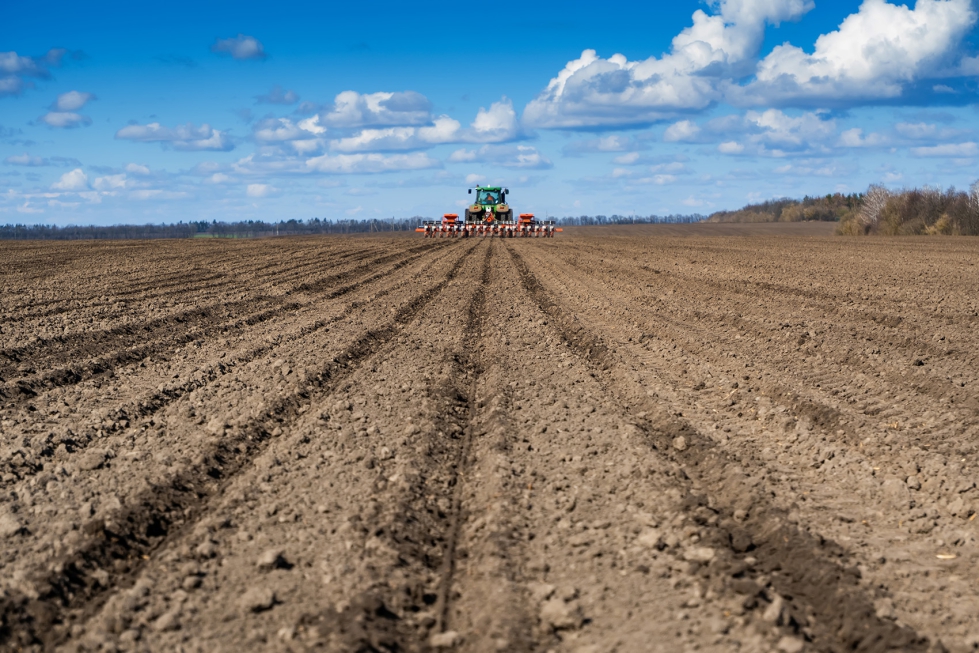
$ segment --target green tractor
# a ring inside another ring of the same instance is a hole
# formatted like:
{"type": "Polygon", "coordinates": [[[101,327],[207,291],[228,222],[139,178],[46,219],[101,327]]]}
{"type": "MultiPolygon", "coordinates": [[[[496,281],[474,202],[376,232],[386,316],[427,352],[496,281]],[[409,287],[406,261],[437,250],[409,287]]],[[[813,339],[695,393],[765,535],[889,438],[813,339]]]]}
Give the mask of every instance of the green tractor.
{"type": "MultiPolygon", "coordinates": [[[[477,186],[475,202],[465,210],[465,223],[481,223],[485,222],[508,223],[513,222],[513,209],[507,205],[506,200],[509,190],[501,187],[481,187],[477,186]]],[[[468,192],[473,193],[471,187],[468,192]]]]}

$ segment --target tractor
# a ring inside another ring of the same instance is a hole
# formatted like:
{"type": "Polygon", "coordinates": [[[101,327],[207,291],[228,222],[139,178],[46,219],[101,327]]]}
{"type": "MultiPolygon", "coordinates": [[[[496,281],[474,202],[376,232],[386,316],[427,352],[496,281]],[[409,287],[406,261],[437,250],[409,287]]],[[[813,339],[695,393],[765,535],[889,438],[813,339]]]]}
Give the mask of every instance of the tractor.
{"type": "Polygon", "coordinates": [[[415,231],[424,233],[426,238],[486,236],[515,237],[553,237],[554,233],[563,229],[554,226],[554,221],[536,221],[534,214],[519,214],[518,219],[514,220],[513,209],[505,202],[510,190],[500,187],[478,187],[468,189],[469,195],[476,191],[475,203],[466,208],[463,220],[459,221],[459,214],[451,213],[444,214],[441,221],[426,221],[415,231]]]}

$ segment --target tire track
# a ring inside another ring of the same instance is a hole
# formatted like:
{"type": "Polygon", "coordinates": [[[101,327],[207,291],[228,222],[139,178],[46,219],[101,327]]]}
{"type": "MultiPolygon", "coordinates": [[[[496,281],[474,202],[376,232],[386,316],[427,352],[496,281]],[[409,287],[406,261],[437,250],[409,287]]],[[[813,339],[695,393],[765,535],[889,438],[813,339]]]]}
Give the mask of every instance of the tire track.
{"type": "MultiPolygon", "coordinates": [[[[69,447],[72,454],[80,454],[90,444],[102,438],[124,431],[131,422],[147,419],[194,391],[204,388],[240,368],[290,343],[298,341],[345,320],[368,302],[353,300],[339,314],[329,319],[316,321],[299,329],[296,333],[279,338],[274,343],[250,349],[228,361],[210,365],[192,379],[177,386],[168,387],[130,404],[108,412],[93,423],[85,424],[74,430],[74,435],[60,441],[52,441],[45,450],[49,457],[60,443],[69,447]]],[[[44,470],[44,460],[26,458],[23,451],[17,450],[10,456],[0,460],[0,474],[7,474],[18,480],[28,479],[44,470]],[[16,462],[12,459],[19,455],[24,459],[16,462]]],[[[389,277],[388,271],[382,271],[372,276],[335,289],[320,297],[318,301],[328,301],[342,297],[354,291],[364,291],[365,285],[389,277]]],[[[375,292],[369,301],[380,299],[394,292],[394,287],[375,292]]],[[[436,259],[425,265],[418,274],[423,275],[440,260],[436,259]]],[[[401,269],[421,257],[417,256],[398,264],[395,269],[401,269]]]]}
{"type": "MultiPolygon", "coordinates": [[[[830,651],[926,651],[928,641],[910,629],[877,617],[873,602],[858,584],[859,575],[843,547],[789,524],[784,512],[771,505],[765,497],[746,489],[752,487],[740,469],[685,420],[664,410],[615,371],[624,366],[602,337],[587,329],[552,299],[513,245],[506,247],[523,286],[545,314],[549,316],[571,347],[594,367],[609,392],[620,405],[641,407],[647,414],[636,422],[647,433],[652,447],[677,462],[694,482],[690,492],[695,499],[690,508],[709,507],[720,516],[711,538],[714,545],[726,549],[734,562],[723,575],[711,579],[726,591],[742,587],[738,579],[750,579],[756,588],[758,579],[766,575],[775,594],[786,607],[785,629],[805,637],[817,650],[830,651]],[[748,550],[755,563],[745,563],[748,550]],[[676,446],[677,438],[683,438],[683,446],[676,446]]],[[[748,596],[757,603],[766,596],[748,596]]]]}
{"type": "MultiPolygon", "coordinates": [[[[226,337],[290,312],[301,310],[323,299],[332,299],[350,290],[350,285],[344,286],[339,294],[332,292],[307,302],[285,301],[293,292],[316,294],[336,285],[356,278],[357,274],[370,271],[374,266],[397,258],[400,254],[380,257],[351,270],[330,275],[311,284],[304,283],[281,296],[259,300],[249,299],[196,309],[148,323],[118,327],[97,334],[85,333],[43,344],[54,344],[47,356],[35,353],[35,346],[0,352],[8,361],[7,369],[0,367],[0,378],[10,377],[15,363],[28,359],[37,367],[48,368],[62,359],[74,360],[83,355],[81,350],[97,350],[122,344],[123,348],[111,354],[48,372],[34,378],[19,378],[0,386],[0,397],[6,397],[9,404],[27,403],[41,392],[74,384],[109,373],[121,366],[138,362],[163,351],[218,334],[226,337]],[[253,309],[256,303],[272,306],[236,319],[221,321],[243,309],[253,309]],[[160,335],[164,336],[143,345],[132,345],[160,335]],[[110,337],[110,342],[99,342],[110,337]]],[[[360,284],[370,283],[406,266],[427,254],[423,252],[404,257],[383,271],[359,280],[360,284]]]]}
{"type": "Polygon", "coordinates": [[[473,250],[474,246],[463,252],[439,281],[406,301],[387,324],[362,334],[330,363],[305,379],[307,389],[275,401],[260,419],[209,445],[189,468],[171,478],[168,482],[128,501],[129,507],[106,523],[93,522],[84,527],[87,537],[83,547],[56,560],[50,566],[53,572],[41,571],[31,580],[39,593],[36,598],[14,594],[0,598],[0,647],[9,651],[36,645],[49,647],[65,641],[72,624],[82,623],[97,611],[112,590],[137,573],[156,550],[191,526],[207,512],[210,500],[268,444],[279,424],[295,419],[304,403],[329,394],[382,346],[397,336],[412,319],[436,298],[453,278],[473,250]]]}

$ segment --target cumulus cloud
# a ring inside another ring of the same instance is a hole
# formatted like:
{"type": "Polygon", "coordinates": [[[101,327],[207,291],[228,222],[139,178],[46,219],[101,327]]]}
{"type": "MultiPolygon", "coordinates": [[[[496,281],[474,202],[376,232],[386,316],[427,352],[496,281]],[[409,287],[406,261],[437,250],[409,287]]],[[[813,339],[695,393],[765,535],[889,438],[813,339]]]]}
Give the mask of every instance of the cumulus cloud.
{"type": "Polygon", "coordinates": [[[341,174],[360,173],[375,173],[425,169],[440,167],[440,162],[421,152],[406,154],[385,155],[376,153],[364,154],[352,154],[324,155],[308,159],[305,164],[308,170],[317,172],[341,174]]]}
{"type": "Polygon", "coordinates": [[[0,52],[0,97],[21,94],[24,88],[30,86],[29,78],[51,78],[50,69],[61,65],[66,56],[72,59],[82,59],[85,55],[79,51],[71,51],[61,48],[52,48],[44,55],[39,57],[23,56],[14,51],[0,52]]]}
{"type": "Polygon", "coordinates": [[[20,155],[12,155],[5,158],[4,163],[8,165],[13,165],[33,167],[37,167],[49,165],[48,160],[44,158],[24,153],[20,155]]]}
{"type": "Polygon", "coordinates": [[[762,44],[765,26],[799,18],[813,7],[811,0],[720,0],[718,14],[710,15],[699,9],[693,14],[693,24],[674,38],[670,53],[640,61],[629,61],[621,53],[604,60],[593,50],[585,50],[579,58],[570,62],[526,108],[523,117],[528,126],[570,128],[637,124],[665,119],[680,112],[703,110],[719,99],[729,79],[748,74],[762,44]]]}
{"type": "Polygon", "coordinates": [[[727,141],[720,143],[717,147],[718,151],[725,154],[739,154],[743,153],[745,148],[744,145],[735,141],[727,141]]]}
{"type": "Polygon", "coordinates": [[[948,127],[941,127],[933,123],[921,122],[901,122],[894,125],[894,130],[899,136],[908,141],[946,141],[957,140],[961,142],[968,139],[968,137],[975,134],[971,131],[956,129],[948,127]]]}
{"type": "Polygon", "coordinates": [[[449,158],[450,162],[463,163],[470,163],[474,162],[498,165],[511,168],[538,169],[552,168],[552,162],[545,157],[535,147],[524,145],[485,145],[477,150],[460,149],[452,153],[449,158]]]}
{"type": "Polygon", "coordinates": [[[262,184],[256,183],[247,185],[246,192],[247,197],[254,198],[262,198],[270,196],[276,193],[279,190],[268,184],[262,184]]]}
{"type": "Polygon", "coordinates": [[[51,190],[70,192],[77,192],[84,191],[89,189],[89,181],[87,176],[80,167],[73,170],[62,175],[60,179],[51,186],[51,190]]]}
{"type": "Polygon", "coordinates": [[[696,140],[701,132],[701,128],[696,124],[689,120],[683,120],[672,124],[664,131],[663,140],[667,142],[691,142],[696,140]]]}
{"type": "Polygon", "coordinates": [[[237,60],[263,60],[267,58],[263,44],[254,37],[239,33],[236,37],[223,39],[216,39],[215,43],[211,46],[211,51],[220,54],[226,54],[237,60]]]}
{"type": "Polygon", "coordinates": [[[61,112],[72,112],[80,110],[89,101],[96,99],[95,95],[90,93],[77,91],[73,90],[59,95],[51,109],[61,112]]]}
{"type": "Polygon", "coordinates": [[[120,174],[102,176],[95,179],[92,185],[95,190],[106,192],[111,192],[125,189],[132,188],[136,185],[134,180],[129,179],[125,173],[118,173],[120,174]]]}
{"type": "Polygon", "coordinates": [[[843,147],[857,148],[862,147],[872,147],[884,145],[887,141],[885,137],[878,133],[871,133],[864,135],[862,128],[852,128],[841,132],[839,139],[839,145],[843,147]]]}
{"type": "MultiPolygon", "coordinates": [[[[881,0],[864,0],[857,12],[846,17],[836,30],[818,37],[811,52],[785,42],[758,61],[766,26],[800,18],[814,6],[811,0],[721,0],[710,15],[699,9],[693,15],[693,24],[674,37],[670,53],[640,61],[630,61],[619,53],[605,59],[590,49],[568,63],[524,110],[523,121],[529,127],[573,129],[640,125],[670,119],[683,121],[684,114],[701,112],[721,101],[741,106],[786,106],[809,107],[847,106],[891,100],[913,92],[930,92],[935,96],[955,94],[954,86],[934,81],[951,77],[967,77],[979,74],[979,57],[962,57],[963,40],[976,24],[977,15],[970,0],[917,0],[913,8],[881,0]]],[[[672,133],[681,141],[690,137],[672,133]]]]}
{"type": "Polygon", "coordinates": [[[294,104],[299,101],[299,96],[294,90],[285,90],[279,85],[275,85],[268,94],[256,96],[256,101],[260,103],[288,105],[294,104]]]}
{"type": "Polygon", "coordinates": [[[234,149],[235,145],[227,133],[212,128],[206,123],[196,128],[191,122],[172,129],[164,127],[159,123],[154,122],[146,125],[135,124],[126,126],[118,131],[115,136],[118,139],[140,142],[158,142],[166,146],[170,146],[177,150],[190,151],[210,150],[215,151],[229,151],[234,149]]]}
{"type": "Polygon", "coordinates": [[[474,142],[502,142],[516,138],[519,133],[519,122],[511,101],[504,96],[501,101],[493,103],[489,109],[480,108],[475,119],[471,125],[470,139],[474,142]]]}
{"type": "Polygon", "coordinates": [[[332,106],[319,114],[321,123],[325,126],[352,128],[422,125],[431,123],[431,103],[425,96],[414,91],[361,94],[354,91],[344,91],[337,95],[332,106]]]}
{"type": "MultiPolygon", "coordinates": [[[[701,126],[689,121],[681,121],[668,127],[664,134],[664,141],[676,142],[719,143],[716,150],[725,154],[748,154],[766,156],[783,156],[822,153],[828,153],[834,144],[837,134],[837,126],[834,119],[827,119],[822,112],[803,112],[794,116],[779,109],[768,109],[764,111],[747,111],[743,115],[733,114],[714,119],[701,126]]],[[[850,134],[851,143],[854,134],[850,134]]]]}
{"type": "Polygon", "coordinates": [[[52,128],[61,128],[68,129],[91,124],[91,118],[72,112],[51,111],[41,117],[40,120],[52,128]]]}
{"type": "Polygon", "coordinates": [[[935,145],[936,146],[916,147],[910,149],[913,155],[920,157],[942,157],[969,158],[979,156],[979,145],[975,142],[963,142],[965,143],[935,145]]]}
{"type": "Polygon", "coordinates": [[[976,14],[970,0],[917,0],[914,9],[880,0],[864,0],[857,12],[846,17],[837,30],[819,36],[812,55],[788,43],[775,47],[758,65],[756,79],[743,90],[742,102],[777,102],[826,106],[828,100],[863,100],[899,97],[909,83],[941,73],[958,50],[963,38],[976,23],[976,14]]]}
{"type": "Polygon", "coordinates": [[[253,127],[253,134],[256,140],[263,142],[281,142],[315,137],[317,133],[303,127],[302,123],[309,121],[302,121],[298,124],[287,118],[268,118],[257,122],[253,127]]]}
{"type": "Polygon", "coordinates": [[[254,138],[261,143],[283,145],[301,155],[312,154],[324,149],[342,153],[384,152],[426,149],[436,145],[450,143],[492,143],[503,142],[521,137],[519,122],[510,100],[505,97],[488,108],[481,108],[468,128],[464,128],[460,122],[446,115],[431,116],[429,102],[425,97],[413,92],[362,95],[352,91],[340,93],[331,109],[298,121],[288,118],[270,118],[257,122],[254,128],[254,138]],[[328,132],[336,135],[328,141],[321,137],[328,132]]]}
{"type": "Polygon", "coordinates": [[[635,153],[639,150],[647,149],[648,146],[643,139],[633,136],[627,136],[616,134],[612,134],[595,138],[573,141],[563,148],[563,153],[567,156],[577,156],[588,153],[615,152],[630,152],[635,153]]]}

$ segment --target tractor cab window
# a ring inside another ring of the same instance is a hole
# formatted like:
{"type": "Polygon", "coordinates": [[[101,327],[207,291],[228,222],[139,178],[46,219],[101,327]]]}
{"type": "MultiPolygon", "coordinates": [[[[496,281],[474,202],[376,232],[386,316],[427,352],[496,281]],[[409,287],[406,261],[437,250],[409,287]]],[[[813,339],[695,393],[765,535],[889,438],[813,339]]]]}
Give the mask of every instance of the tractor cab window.
{"type": "Polygon", "coordinates": [[[483,205],[494,205],[503,201],[501,196],[503,191],[498,191],[478,190],[477,203],[483,205]]]}

